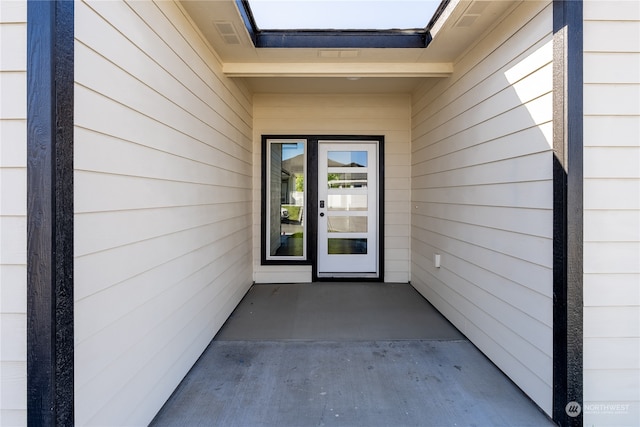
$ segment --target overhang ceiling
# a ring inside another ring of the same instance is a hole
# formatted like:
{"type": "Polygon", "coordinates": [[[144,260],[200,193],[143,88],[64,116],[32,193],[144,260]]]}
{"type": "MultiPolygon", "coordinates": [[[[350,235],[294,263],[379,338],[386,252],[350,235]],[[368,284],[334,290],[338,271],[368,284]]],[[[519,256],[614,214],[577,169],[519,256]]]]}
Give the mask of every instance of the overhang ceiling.
{"type": "Polygon", "coordinates": [[[230,77],[245,79],[248,86],[254,93],[410,93],[426,79],[437,79],[448,75],[452,72],[454,62],[488,29],[496,24],[501,18],[517,1],[496,0],[492,1],[451,0],[431,32],[434,40],[425,49],[369,48],[349,49],[317,48],[255,48],[234,1],[230,0],[182,0],[181,3],[217,53],[223,64],[223,72],[230,77]]]}

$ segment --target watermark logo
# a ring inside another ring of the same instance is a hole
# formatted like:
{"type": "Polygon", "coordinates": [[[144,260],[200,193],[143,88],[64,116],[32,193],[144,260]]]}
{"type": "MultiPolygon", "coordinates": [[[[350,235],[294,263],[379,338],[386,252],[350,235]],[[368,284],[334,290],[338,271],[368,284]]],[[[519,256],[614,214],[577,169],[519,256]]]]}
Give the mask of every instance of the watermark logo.
{"type": "Polygon", "coordinates": [[[573,401],[567,404],[565,408],[565,413],[570,417],[576,418],[575,417],[579,416],[582,411],[581,405],[577,402],[573,401]]]}
{"type": "Polygon", "coordinates": [[[586,403],[583,408],[585,414],[596,414],[621,415],[625,415],[630,413],[630,404],[622,403],[586,403]]]}

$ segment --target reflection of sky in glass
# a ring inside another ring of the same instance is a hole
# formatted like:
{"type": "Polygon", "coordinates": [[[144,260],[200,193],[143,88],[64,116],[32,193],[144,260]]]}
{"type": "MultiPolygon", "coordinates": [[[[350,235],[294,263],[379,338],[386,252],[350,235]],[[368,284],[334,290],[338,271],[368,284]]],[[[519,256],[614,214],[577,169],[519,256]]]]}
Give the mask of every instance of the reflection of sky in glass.
{"type": "Polygon", "coordinates": [[[354,163],[360,166],[367,167],[367,151],[330,151],[328,154],[328,159],[337,162],[346,166],[354,163]]]}
{"type": "Polygon", "coordinates": [[[250,6],[258,28],[263,29],[278,29],[282,30],[295,29],[380,29],[416,29],[426,27],[440,4],[440,0],[299,0],[250,0],[250,6]]]}
{"type": "Polygon", "coordinates": [[[287,143],[282,145],[282,159],[287,160],[304,153],[304,143],[287,143]]]}

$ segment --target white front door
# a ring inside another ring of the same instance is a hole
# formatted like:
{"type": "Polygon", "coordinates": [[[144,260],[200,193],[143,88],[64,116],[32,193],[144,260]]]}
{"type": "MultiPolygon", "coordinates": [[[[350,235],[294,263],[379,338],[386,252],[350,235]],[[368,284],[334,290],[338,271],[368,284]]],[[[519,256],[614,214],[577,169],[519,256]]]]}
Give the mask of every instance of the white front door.
{"type": "Polygon", "coordinates": [[[378,277],[378,181],[378,142],[332,142],[319,141],[318,152],[318,246],[317,267],[318,277],[378,277]]]}

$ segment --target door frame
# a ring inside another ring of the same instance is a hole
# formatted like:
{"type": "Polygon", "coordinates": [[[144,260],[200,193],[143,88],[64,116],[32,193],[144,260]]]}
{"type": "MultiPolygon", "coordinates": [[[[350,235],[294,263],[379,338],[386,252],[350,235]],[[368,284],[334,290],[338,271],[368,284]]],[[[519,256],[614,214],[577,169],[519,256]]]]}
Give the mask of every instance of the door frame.
{"type": "Polygon", "coordinates": [[[308,167],[310,182],[308,189],[309,207],[309,217],[314,219],[309,224],[310,228],[307,248],[311,257],[312,277],[313,282],[384,282],[384,262],[385,240],[384,236],[385,224],[385,187],[384,172],[385,168],[384,153],[385,138],[381,135],[317,135],[308,138],[309,148],[308,167]],[[322,277],[318,275],[318,234],[317,230],[318,224],[318,153],[319,141],[328,142],[346,142],[350,143],[363,142],[377,142],[378,148],[378,159],[377,211],[378,215],[377,224],[378,231],[377,248],[378,253],[377,266],[377,277],[366,276],[358,277],[322,277]]]}
{"type": "Polygon", "coordinates": [[[316,230],[318,235],[317,248],[317,265],[319,277],[350,278],[379,277],[378,268],[379,264],[378,239],[379,204],[377,203],[378,195],[378,141],[338,141],[322,139],[318,141],[318,180],[317,184],[320,214],[316,217],[318,224],[316,230]],[[356,233],[367,237],[367,251],[362,254],[330,254],[328,244],[331,234],[328,229],[329,223],[332,216],[351,215],[344,212],[339,214],[331,210],[329,206],[323,209],[322,203],[323,199],[330,205],[330,191],[327,187],[328,183],[327,174],[331,167],[328,162],[329,152],[346,150],[349,152],[358,151],[366,152],[368,160],[363,169],[347,169],[352,173],[359,173],[366,170],[368,184],[361,190],[350,190],[357,193],[365,191],[367,195],[367,207],[365,212],[355,212],[357,218],[366,218],[367,226],[367,231],[356,233]]]}
{"type": "Polygon", "coordinates": [[[261,136],[262,144],[262,160],[261,173],[262,177],[261,200],[261,265],[312,265],[312,282],[319,282],[354,281],[380,282],[384,281],[384,261],[385,241],[384,236],[385,224],[385,212],[384,208],[385,194],[384,169],[385,171],[384,155],[385,137],[381,135],[326,135],[270,134],[261,136]],[[319,141],[356,143],[357,142],[376,142],[378,147],[378,190],[377,205],[378,219],[377,223],[378,241],[377,277],[365,276],[335,278],[331,277],[319,277],[317,268],[318,256],[317,251],[318,235],[317,231],[318,221],[318,149],[319,141]],[[274,140],[289,140],[306,140],[307,166],[307,190],[305,206],[307,226],[306,252],[308,257],[304,260],[267,259],[266,252],[266,229],[267,201],[268,195],[265,183],[267,178],[266,159],[269,141],[274,140]]]}

